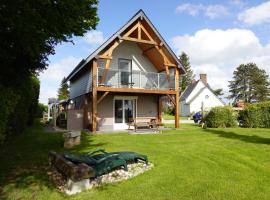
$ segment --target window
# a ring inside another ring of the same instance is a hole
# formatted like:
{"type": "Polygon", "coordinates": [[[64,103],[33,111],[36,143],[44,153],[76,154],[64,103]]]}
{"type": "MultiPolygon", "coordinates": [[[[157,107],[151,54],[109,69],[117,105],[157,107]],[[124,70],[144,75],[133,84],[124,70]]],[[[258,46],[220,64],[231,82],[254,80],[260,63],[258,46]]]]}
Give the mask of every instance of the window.
{"type": "Polygon", "coordinates": [[[132,79],[132,64],[131,60],[125,59],[119,59],[119,71],[120,75],[119,79],[120,79],[119,81],[121,86],[124,87],[129,87],[131,85],[132,79]]]}

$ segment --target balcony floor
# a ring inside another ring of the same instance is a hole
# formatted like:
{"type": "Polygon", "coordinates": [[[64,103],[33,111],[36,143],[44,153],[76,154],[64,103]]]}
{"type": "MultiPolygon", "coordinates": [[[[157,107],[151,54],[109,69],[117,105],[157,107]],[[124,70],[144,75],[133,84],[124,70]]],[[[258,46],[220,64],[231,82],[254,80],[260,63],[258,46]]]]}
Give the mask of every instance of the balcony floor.
{"type": "Polygon", "coordinates": [[[151,89],[135,88],[116,88],[103,86],[99,86],[98,88],[97,86],[97,91],[102,91],[107,92],[105,91],[111,92],[115,92],[132,93],[140,93],[157,94],[176,94],[176,91],[174,90],[165,90],[151,89]]]}

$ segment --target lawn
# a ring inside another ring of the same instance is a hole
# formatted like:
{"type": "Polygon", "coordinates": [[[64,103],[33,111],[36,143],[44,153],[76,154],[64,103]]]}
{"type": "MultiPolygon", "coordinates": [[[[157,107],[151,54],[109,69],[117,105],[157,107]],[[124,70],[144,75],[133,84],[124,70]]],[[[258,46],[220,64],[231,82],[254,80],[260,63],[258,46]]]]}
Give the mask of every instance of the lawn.
{"type": "Polygon", "coordinates": [[[109,185],[87,191],[74,196],[68,197],[58,192],[48,180],[46,173],[47,159],[47,154],[49,150],[63,151],[62,146],[63,139],[61,134],[44,133],[41,125],[36,123],[34,127],[30,128],[23,134],[17,136],[1,147],[0,162],[0,180],[2,191],[0,198],[7,199],[93,199],[97,200],[102,199],[170,199],[214,200],[251,199],[269,200],[270,194],[270,129],[243,129],[239,128],[215,129],[202,129],[193,125],[182,125],[179,130],[168,131],[158,135],[133,135],[123,134],[84,135],[82,144],[71,151],[84,153],[99,148],[104,148],[109,151],[135,151],[149,155],[150,161],[156,166],[151,170],[139,176],[123,182],[109,185]]]}

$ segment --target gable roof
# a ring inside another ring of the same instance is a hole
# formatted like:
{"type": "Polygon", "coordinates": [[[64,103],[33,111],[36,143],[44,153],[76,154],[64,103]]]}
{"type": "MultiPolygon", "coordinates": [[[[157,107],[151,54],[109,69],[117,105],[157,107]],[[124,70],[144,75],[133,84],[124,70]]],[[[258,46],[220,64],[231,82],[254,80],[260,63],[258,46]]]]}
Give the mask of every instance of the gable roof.
{"type": "Polygon", "coordinates": [[[199,81],[198,79],[197,81],[196,81],[192,83],[185,89],[180,98],[180,101],[182,101],[186,100],[195,88],[197,85],[199,81]]]}
{"type": "Polygon", "coordinates": [[[183,94],[182,95],[181,94],[180,101],[184,101],[188,98],[195,88],[200,81],[204,84],[205,87],[201,88],[194,96],[192,99],[187,102],[187,104],[189,104],[197,98],[195,97],[197,97],[204,91],[202,90],[208,89],[212,92],[215,97],[224,105],[226,104],[219,98],[219,97],[214,94],[213,90],[208,83],[206,84],[202,81],[200,80],[198,80],[188,86],[185,90],[183,94]]]}
{"type": "Polygon", "coordinates": [[[140,9],[130,20],[115,33],[106,41],[100,46],[91,54],[85,59],[81,60],[79,64],[73,69],[71,73],[67,76],[66,81],[68,81],[73,77],[86,66],[86,64],[96,57],[98,56],[98,54],[112,42],[116,39],[120,37],[120,34],[124,32],[130,25],[140,18],[145,20],[166,48],[169,52],[170,54],[175,60],[177,64],[177,67],[180,68],[180,69],[182,73],[180,74],[185,74],[185,71],[180,62],[178,58],[160,34],[146,15],[142,9],[140,9]]]}

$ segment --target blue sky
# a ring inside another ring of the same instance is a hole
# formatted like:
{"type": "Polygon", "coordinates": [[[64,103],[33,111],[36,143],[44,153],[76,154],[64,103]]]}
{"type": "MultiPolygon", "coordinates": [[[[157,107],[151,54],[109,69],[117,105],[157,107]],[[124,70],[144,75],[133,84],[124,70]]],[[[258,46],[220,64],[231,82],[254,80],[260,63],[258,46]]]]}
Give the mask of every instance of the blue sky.
{"type": "Polygon", "coordinates": [[[61,79],[71,71],[81,59],[86,57],[106,39],[116,31],[134,15],[139,9],[143,9],[152,22],[175,52],[179,55],[183,50],[189,55],[192,67],[196,74],[203,73],[207,73],[209,84],[215,88],[222,88],[226,91],[228,91],[227,85],[232,76],[233,71],[240,63],[255,62],[269,73],[270,69],[270,1],[256,0],[249,1],[239,0],[215,1],[216,0],[193,1],[171,0],[164,1],[160,0],[100,0],[98,8],[98,14],[100,21],[95,31],[89,31],[84,37],[78,38],[74,38],[74,44],[67,43],[57,46],[55,55],[49,57],[50,62],[47,70],[40,74],[41,84],[40,101],[47,104],[47,99],[56,95],[61,79]]]}

